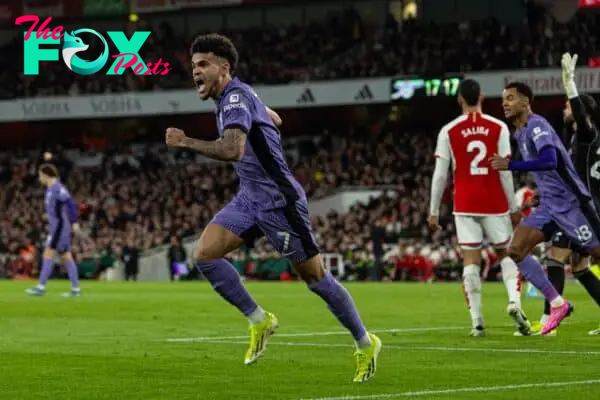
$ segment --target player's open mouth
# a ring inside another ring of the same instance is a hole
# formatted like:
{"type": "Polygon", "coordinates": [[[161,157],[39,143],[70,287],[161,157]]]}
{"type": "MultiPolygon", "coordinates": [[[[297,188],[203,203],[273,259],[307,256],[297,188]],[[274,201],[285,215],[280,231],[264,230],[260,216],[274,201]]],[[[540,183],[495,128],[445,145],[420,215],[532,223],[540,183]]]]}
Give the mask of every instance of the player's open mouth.
{"type": "Polygon", "coordinates": [[[204,91],[206,87],[206,86],[203,80],[201,79],[196,79],[195,82],[195,84],[199,93],[202,94],[204,91]]]}

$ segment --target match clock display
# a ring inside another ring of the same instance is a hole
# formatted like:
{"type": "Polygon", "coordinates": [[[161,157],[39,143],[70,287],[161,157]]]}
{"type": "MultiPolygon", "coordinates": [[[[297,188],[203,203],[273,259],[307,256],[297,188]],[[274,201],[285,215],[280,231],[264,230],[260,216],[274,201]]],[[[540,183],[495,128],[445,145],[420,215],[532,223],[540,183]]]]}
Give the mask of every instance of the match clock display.
{"type": "Polygon", "coordinates": [[[402,79],[395,79],[391,81],[391,87],[390,98],[393,100],[406,100],[418,97],[454,96],[457,94],[459,85],[463,78],[454,76],[456,77],[426,78],[402,79]]]}

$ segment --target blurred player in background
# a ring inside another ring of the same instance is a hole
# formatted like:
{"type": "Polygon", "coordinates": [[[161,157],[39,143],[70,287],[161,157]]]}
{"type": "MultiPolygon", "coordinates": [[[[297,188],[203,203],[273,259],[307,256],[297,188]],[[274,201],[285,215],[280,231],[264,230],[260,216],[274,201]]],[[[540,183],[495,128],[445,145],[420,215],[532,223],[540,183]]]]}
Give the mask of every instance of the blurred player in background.
{"type": "Polygon", "coordinates": [[[479,85],[476,81],[468,79],[460,83],[458,99],[463,114],[444,126],[439,133],[435,155],[436,165],[432,180],[429,225],[434,231],[439,229],[439,207],[447,179],[448,171],[452,163],[455,184],[454,199],[454,212],[457,235],[463,254],[463,284],[473,326],[470,336],[485,336],[485,327],[482,308],[481,249],[484,239],[489,240],[494,247],[501,266],[503,280],[508,294],[509,301],[507,311],[509,315],[515,322],[519,331],[525,335],[529,334],[530,324],[521,308],[519,275],[517,266],[514,261],[507,256],[506,248],[511,238],[512,230],[512,223],[516,224],[523,217],[516,202],[512,173],[508,172],[499,173],[490,168],[488,158],[490,154],[501,154],[506,157],[510,157],[510,133],[505,123],[482,112],[481,105],[483,98],[479,85]]]}
{"type": "Polygon", "coordinates": [[[65,297],[80,296],[81,292],[79,285],[78,270],[71,253],[71,247],[72,233],[79,233],[80,229],[77,220],[77,208],[69,192],[59,179],[58,169],[53,164],[42,164],[39,168],[38,174],[40,183],[47,188],[45,195],[45,208],[48,219],[49,233],[43,254],[43,260],[38,285],[34,288],[25,290],[29,295],[40,296],[46,294],[46,284],[52,273],[54,266],[54,259],[57,253],[60,255],[61,263],[65,268],[71,283],[71,291],[61,294],[65,297]]]}
{"type": "Polygon", "coordinates": [[[214,99],[217,106],[217,124],[220,138],[215,141],[198,140],[187,136],[180,129],[168,128],[166,135],[166,145],[193,149],[210,158],[232,162],[240,181],[240,188],[234,199],[217,214],[205,229],[197,243],[194,255],[195,264],[218,293],[247,317],[250,323],[250,345],[245,357],[245,364],[252,364],[263,355],[269,338],[278,327],[277,318],[260,307],[245,289],[236,270],[225,258],[227,254],[243,245],[248,240],[265,235],[281,255],[288,258],[301,278],[305,281],[310,289],[324,300],[340,323],[350,331],[356,342],[356,370],[353,382],[365,382],[374,375],[381,342],[378,337],[367,332],[349,293],[325,268],[310,223],[306,194],[289,169],[283,153],[280,134],[266,106],[251,87],[231,76],[237,66],[238,52],[228,38],[215,34],[197,36],[191,47],[193,77],[201,99],[214,99]]]}
{"type": "Polygon", "coordinates": [[[535,180],[540,197],[540,202],[536,209],[519,224],[514,233],[509,249],[509,256],[518,262],[521,272],[525,278],[541,291],[550,304],[550,315],[540,332],[544,336],[559,326],[562,320],[570,315],[573,309],[572,305],[562,297],[548,279],[541,266],[531,255],[534,248],[560,230],[582,248],[589,249],[600,256],[600,243],[596,232],[600,232],[600,222],[593,208],[588,190],[578,177],[573,164],[561,140],[547,121],[542,117],[532,112],[531,107],[533,92],[529,86],[520,82],[514,82],[507,85],[503,92],[503,105],[505,116],[516,128],[515,135],[523,160],[511,160],[496,154],[491,159],[491,164],[494,169],[504,171],[531,172],[535,180]]]}
{"type": "MultiPolygon", "coordinates": [[[[577,57],[566,53],[562,56],[562,69],[563,83],[568,99],[565,106],[564,115],[566,134],[565,138],[572,161],[579,176],[586,185],[596,211],[600,209],[600,138],[596,123],[600,122],[597,105],[593,98],[588,95],[579,95],[574,79],[577,57]]],[[[557,290],[559,294],[563,294],[565,283],[565,264],[570,263],[574,275],[593,298],[600,306],[600,280],[589,268],[590,260],[589,253],[570,240],[563,232],[557,231],[552,238],[551,245],[544,260],[549,279],[557,290]]],[[[534,323],[533,330],[538,333],[550,317],[550,304],[546,299],[543,315],[539,323],[534,323]]],[[[600,334],[600,328],[588,332],[594,335],[600,334]]]]}

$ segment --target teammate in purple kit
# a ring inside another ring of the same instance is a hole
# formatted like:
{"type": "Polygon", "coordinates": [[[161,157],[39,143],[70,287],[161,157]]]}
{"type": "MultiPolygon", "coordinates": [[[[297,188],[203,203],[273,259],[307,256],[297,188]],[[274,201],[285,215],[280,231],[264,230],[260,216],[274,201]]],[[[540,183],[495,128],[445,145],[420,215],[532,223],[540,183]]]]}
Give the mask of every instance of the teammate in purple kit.
{"type": "Polygon", "coordinates": [[[540,333],[545,335],[557,328],[563,319],[569,316],[573,310],[572,305],[563,299],[548,279],[539,263],[528,254],[542,241],[549,240],[557,231],[561,231],[581,248],[588,249],[594,254],[600,254],[600,243],[596,232],[600,232],[600,222],[591,203],[591,197],[586,187],[580,180],[570,157],[561,140],[549,123],[542,117],[533,113],[531,109],[533,94],[530,87],[520,82],[514,82],[507,85],[503,93],[503,105],[505,116],[517,128],[514,134],[524,161],[509,160],[495,155],[491,160],[492,167],[497,170],[526,171],[531,172],[536,182],[540,196],[539,206],[518,225],[509,248],[509,256],[515,260],[526,279],[542,292],[551,305],[550,317],[543,327],[540,333]]]}
{"type": "Polygon", "coordinates": [[[306,194],[291,172],[284,157],[279,130],[271,117],[272,113],[250,86],[232,77],[238,61],[237,50],[229,39],[218,34],[200,35],[194,40],[190,51],[195,85],[202,100],[213,99],[216,104],[216,114],[219,137],[216,141],[203,141],[186,136],[184,132],[175,128],[166,129],[166,145],[193,149],[212,159],[233,162],[240,182],[239,191],[230,203],[217,214],[205,229],[197,243],[194,253],[195,264],[219,294],[247,317],[250,323],[250,345],[245,357],[245,364],[252,364],[263,355],[268,340],[278,327],[277,318],[271,313],[264,311],[252,298],[243,286],[235,269],[224,257],[233,250],[242,246],[246,240],[265,235],[282,256],[287,257],[311,290],[323,299],[340,323],[350,331],[356,343],[356,370],[353,382],[365,382],[374,375],[382,341],[376,336],[367,332],[349,293],[335,278],[326,271],[310,224],[306,194]]]}
{"type": "Polygon", "coordinates": [[[54,256],[58,253],[71,282],[71,291],[61,295],[65,297],[75,297],[81,294],[79,285],[78,270],[71,254],[71,238],[72,232],[79,233],[80,228],[77,219],[77,209],[69,192],[60,181],[57,168],[50,164],[41,164],[38,173],[40,183],[47,188],[45,195],[45,208],[49,225],[49,233],[43,254],[43,262],[40,274],[39,283],[36,287],[25,290],[28,295],[41,296],[46,293],[45,285],[52,273],[54,265],[54,256]]]}

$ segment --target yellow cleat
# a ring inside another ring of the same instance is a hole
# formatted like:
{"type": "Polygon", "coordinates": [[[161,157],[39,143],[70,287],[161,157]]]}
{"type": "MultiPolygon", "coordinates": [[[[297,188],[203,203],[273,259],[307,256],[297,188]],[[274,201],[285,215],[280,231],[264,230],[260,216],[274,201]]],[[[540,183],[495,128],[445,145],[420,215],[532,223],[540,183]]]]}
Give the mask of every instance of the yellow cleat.
{"type": "Polygon", "coordinates": [[[596,264],[590,266],[590,269],[599,280],[600,278],[600,265],[596,264]]]}
{"type": "Polygon", "coordinates": [[[354,354],[356,359],[356,371],[354,377],[353,382],[357,382],[362,383],[367,381],[375,375],[377,359],[382,347],[382,342],[375,334],[368,333],[371,343],[370,347],[363,349],[357,349],[354,354]]]}
{"type": "Polygon", "coordinates": [[[588,332],[589,335],[600,335],[600,325],[598,329],[595,329],[588,332]]]}
{"type": "MultiPolygon", "coordinates": [[[[543,325],[540,321],[536,321],[532,324],[531,333],[532,331],[532,335],[536,336],[540,335],[543,325]]],[[[557,330],[555,329],[547,334],[546,336],[556,336],[557,334],[557,330]]]]}
{"type": "Polygon", "coordinates": [[[251,334],[249,347],[245,357],[245,364],[248,365],[252,364],[258,360],[265,352],[268,340],[275,332],[279,325],[276,316],[267,312],[264,320],[257,324],[251,325],[249,329],[251,334]]]}

